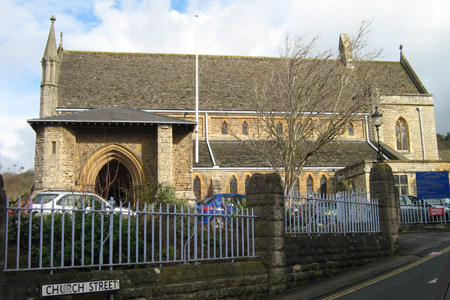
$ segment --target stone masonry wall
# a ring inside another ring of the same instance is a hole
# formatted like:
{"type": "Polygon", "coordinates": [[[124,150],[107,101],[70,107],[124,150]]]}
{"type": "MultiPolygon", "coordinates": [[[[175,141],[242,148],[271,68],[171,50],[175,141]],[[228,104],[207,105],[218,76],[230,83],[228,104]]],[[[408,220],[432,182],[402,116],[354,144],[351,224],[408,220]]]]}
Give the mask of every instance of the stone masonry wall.
{"type": "MultiPolygon", "coordinates": [[[[246,194],[246,188],[245,184],[252,175],[257,172],[262,174],[271,173],[271,169],[266,172],[262,171],[234,170],[210,170],[212,169],[204,170],[198,169],[193,171],[193,179],[197,176],[200,178],[201,184],[201,196],[203,197],[212,193],[212,183],[213,179],[217,179],[217,181],[221,183],[220,189],[220,193],[229,193],[230,190],[229,183],[232,176],[236,177],[237,183],[237,193],[246,194]]],[[[299,189],[300,193],[306,193],[307,191],[306,181],[308,176],[312,176],[313,180],[314,190],[318,191],[320,187],[320,180],[324,175],[327,179],[327,189],[330,194],[334,189],[334,180],[335,170],[308,170],[306,167],[299,177],[299,189]]]]}
{"type": "Polygon", "coordinates": [[[172,135],[172,125],[158,125],[158,132],[157,147],[158,151],[157,172],[158,183],[164,184],[173,185],[173,159],[172,142],[173,144],[172,135]]]}
{"type": "Polygon", "coordinates": [[[73,132],[62,127],[56,126],[42,128],[38,131],[36,139],[35,172],[35,190],[60,189],[73,189],[74,175],[74,151],[75,137],[73,132]]]}
{"type": "Polygon", "coordinates": [[[397,149],[395,127],[396,121],[401,117],[405,119],[407,123],[409,132],[409,150],[399,150],[399,152],[407,158],[412,160],[423,159],[422,139],[418,106],[421,107],[422,120],[424,133],[424,139],[426,159],[430,160],[434,160],[439,158],[438,154],[436,136],[433,100],[432,95],[418,96],[410,96],[386,96],[382,98],[382,105],[380,109],[383,115],[383,123],[380,127],[380,140],[388,145],[393,149],[397,149]]]}
{"type": "MultiPolygon", "coordinates": [[[[41,299],[40,284],[47,284],[85,282],[107,280],[119,280],[121,290],[112,292],[116,299],[258,299],[267,294],[267,279],[266,270],[260,262],[256,261],[232,262],[192,265],[186,265],[155,267],[150,267],[138,269],[111,271],[95,271],[85,272],[77,270],[69,270],[57,272],[51,275],[47,272],[35,273],[10,273],[4,274],[4,290],[0,297],[5,300],[28,299],[41,299]]],[[[108,299],[109,292],[78,294],[75,299],[88,299],[93,300],[108,299]]]]}
{"type": "Polygon", "coordinates": [[[379,259],[390,255],[388,239],[382,235],[378,234],[351,234],[347,235],[337,234],[323,234],[321,235],[310,235],[290,236],[286,237],[285,242],[286,272],[288,287],[293,288],[311,280],[323,277],[333,276],[346,270],[370,263],[379,259]]]}
{"type": "Polygon", "coordinates": [[[191,199],[193,200],[195,197],[193,193],[193,184],[192,169],[193,159],[192,155],[193,151],[192,133],[188,131],[184,128],[179,128],[175,127],[173,137],[173,176],[174,180],[173,184],[178,193],[182,198],[191,199]]]}
{"type": "MultiPolygon", "coordinates": [[[[206,119],[208,122],[208,138],[211,140],[236,140],[236,137],[245,138],[245,137],[242,133],[242,125],[245,121],[248,126],[248,135],[251,136],[257,134],[257,118],[255,114],[231,114],[216,112],[218,113],[208,113],[207,119],[204,113],[199,113],[199,138],[203,141],[206,137],[206,119]],[[229,135],[222,135],[222,125],[223,121],[227,122],[229,135]]],[[[365,132],[366,126],[364,119],[359,118],[352,121],[354,128],[354,136],[349,136],[347,131],[338,139],[355,140],[365,140],[366,136],[365,132]]],[[[187,115],[178,113],[170,113],[169,116],[184,119],[191,121],[195,121],[195,116],[192,114],[187,115]]],[[[195,135],[193,135],[193,139],[195,139],[195,135]]]]}
{"type": "Polygon", "coordinates": [[[146,179],[156,178],[156,164],[157,160],[156,151],[156,128],[153,126],[145,127],[120,128],[110,127],[98,127],[80,128],[76,130],[77,141],[76,146],[76,155],[74,160],[77,177],[75,179],[75,183],[79,183],[79,179],[83,168],[94,153],[106,146],[113,144],[118,144],[132,152],[135,157],[140,161],[144,169],[146,179]]]}

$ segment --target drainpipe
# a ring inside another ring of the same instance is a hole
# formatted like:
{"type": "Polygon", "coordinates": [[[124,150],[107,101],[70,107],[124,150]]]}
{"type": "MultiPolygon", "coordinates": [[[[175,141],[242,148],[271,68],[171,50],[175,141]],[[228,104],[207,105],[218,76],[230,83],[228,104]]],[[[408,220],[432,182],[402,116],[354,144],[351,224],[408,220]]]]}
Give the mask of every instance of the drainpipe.
{"type": "MultiPolygon", "coordinates": [[[[369,135],[368,116],[366,115],[365,115],[366,135],[367,142],[371,147],[377,151],[378,151],[378,147],[373,144],[370,140],[369,135]]],[[[388,157],[381,153],[384,159],[388,160],[388,157]]]]}
{"type": "Polygon", "coordinates": [[[420,106],[416,108],[419,112],[419,119],[420,125],[421,137],[422,147],[423,155],[423,159],[426,160],[426,153],[424,137],[423,127],[422,116],[422,107],[420,106]]]}
{"type": "Polygon", "coordinates": [[[216,164],[214,157],[209,141],[209,129],[208,117],[208,113],[205,113],[205,122],[206,142],[211,159],[213,163],[213,168],[219,168],[216,164]]]}
{"type": "Polygon", "coordinates": [[[199,124],[198,126],[199,118],[198,112],[199,110],[199,102],[198,81],[198,23],[197,18],[198,20],[198,15],[195,15],[196,21],[196,46],[195,63],[196,61],[195,70],[195,116],[196,120],[195,133],[195,162],[198,163],[199,161],[199,124]]]}

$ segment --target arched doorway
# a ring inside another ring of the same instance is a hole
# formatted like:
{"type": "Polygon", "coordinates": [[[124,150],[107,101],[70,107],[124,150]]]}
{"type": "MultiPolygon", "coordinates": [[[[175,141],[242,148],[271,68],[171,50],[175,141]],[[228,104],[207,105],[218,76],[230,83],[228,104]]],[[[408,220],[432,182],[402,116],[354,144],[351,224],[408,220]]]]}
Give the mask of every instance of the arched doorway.
{"type": "Polygon", "coordinates": [[[131,189],[133,185],[131,175],[128,169],[118,160],[114,159],[106,163],[101,170],[100,170],[96,179],[95,192],[99,195],[108,200],[112,197],[117,201],[124,199],[126,195],[131,189]]]}
{"type": "Polygon", "coordinates": [[[112,195],[117,202],[123,197],[125,192],[143,183],[145,177],[142,165],[136,156],[129,150],[117,144],[113,144],[104,147],[95,152],[86,163],[81,173],[80,182],[81,190],[86,191],[93,191],[108,200],[112,195]]]}

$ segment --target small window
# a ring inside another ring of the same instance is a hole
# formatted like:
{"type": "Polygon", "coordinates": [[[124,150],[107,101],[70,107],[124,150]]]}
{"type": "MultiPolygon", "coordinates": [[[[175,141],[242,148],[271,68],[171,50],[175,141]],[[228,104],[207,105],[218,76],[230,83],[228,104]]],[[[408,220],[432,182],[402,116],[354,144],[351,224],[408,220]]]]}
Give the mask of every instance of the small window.
{"type": "Polygon", "coordinates": [[[242,124],[242,135],[246,135],[247,137],[248,133],[248,124],[245,120],[242,124]]]}
{"type": "Polygon", "coordinates": [[[250,180],[251,177],[248,175],[247,177],[246,175],[245,182],[245,192],[247,192],[250,180]]]}
{"type": "Polygon", "coordinates": [[[56,143],[54,140],[52,143],[52,154],[56,154],[56,143]]]}
{"type": "Polygon", "coordinates": [[[222,131],[221,129],[222,135],[228,135],[228,125],[226,121],[223,121],[222,124],[222,131]]]}
{"type": "Polygon", "coordinates": [[[293,196],[294,196],[298,197],[299,195],[299,186],[298,181],[296,178],[293,190],[293,196]]]}
{"type": "Polygon", "coordinates": [[[201,184],[200,179],[197,175],[194,180],[194,193],[197,200],[200,200],[201,198],[201,184]]]}
{"type": "Polygon", "coordinates": [[[354,127],[352,123],[349,123],[348,128],[348,136],[354,136],[354,127]]]}
{"type": "Polygon", "coordinates": [[[310,196],[314,194],[314,190],[313,179],[311,175],[309,176],[308,177],[306,182],[307,188],[307,196],[310,196]]]}
{"type": "Polygon", "coordinates": [[[399,195],[400,196],[409,194],[408,181],[407,175],[394,175],[394,180],[396,188],[397,187],[399,195]]]}
{"type": "Polygon", "coordinates": [[[276,131],[278,135],[282,135],[283,133],[283,126],[281,122],[278,122],[276,125],[276,131]]]}
{"type": "Polygon", "coordinates": [[[321,177],[320,184],[320,194],[322,195],[326,195],[327,193],[327,180],[325,176],[324,175],[321,177]]]}
{"type": "Polygon", "coordinates": [[[302,126],[300,122],[299,121],[296,125],[296,133],[300,136],[301,136],[302,130],[302,126]]]}
{"type": "Polygon", "coordinates": [[[230,193],[237,193],[237,181],[235,176],[232,176],[230,180],[229,186],[230,188],[230,193]]]}

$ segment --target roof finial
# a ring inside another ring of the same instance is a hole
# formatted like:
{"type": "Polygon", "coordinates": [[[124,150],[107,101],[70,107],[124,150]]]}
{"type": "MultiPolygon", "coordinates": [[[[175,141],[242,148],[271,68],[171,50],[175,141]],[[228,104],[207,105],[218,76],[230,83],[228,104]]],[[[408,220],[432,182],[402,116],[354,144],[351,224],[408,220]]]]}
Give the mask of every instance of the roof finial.
{"type": "Polygon", "coordinates": [[[63,42],[63,32],[60,32],[60,48],[62,46],[63,42]]]}
{"type": "Polygon", "coordinates": [[[53,24],[56,20],[55,16],[53,14],[50,19],[53,24]]]}
{"type": "Polygon", "coordinates": [[[401,43],[399,48],[402,53],[403,46],[401,43]]]}

